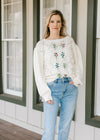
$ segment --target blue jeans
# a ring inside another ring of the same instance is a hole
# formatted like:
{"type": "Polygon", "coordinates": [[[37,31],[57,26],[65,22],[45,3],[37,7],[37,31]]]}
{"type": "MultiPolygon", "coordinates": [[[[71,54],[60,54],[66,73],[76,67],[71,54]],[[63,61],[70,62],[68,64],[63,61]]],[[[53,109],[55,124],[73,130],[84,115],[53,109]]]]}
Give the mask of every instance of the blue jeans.
{"type": "Polygon", "coordinates": [[[48,83],[47,83],[49,87],[51,90],[53,100],[53,104],[50,104],[44,101],[43,100],[44,114],[44,132],[42,138],[42,140],[54,140],[55,136],[55,130],[57,115],[59,107],[59,103],[61,105],[60,114],[59,129],[58,136],[58,140],[68,140],[68,136],[69,134],[71,123],[74,113],[77,100],[78,92],[78,87],[72,84],[73,85],[69,85],[69,81],[70,82],[73,80],[69,77],[65,78],[60,78],[55,80],[55,81],[48,83]]]}

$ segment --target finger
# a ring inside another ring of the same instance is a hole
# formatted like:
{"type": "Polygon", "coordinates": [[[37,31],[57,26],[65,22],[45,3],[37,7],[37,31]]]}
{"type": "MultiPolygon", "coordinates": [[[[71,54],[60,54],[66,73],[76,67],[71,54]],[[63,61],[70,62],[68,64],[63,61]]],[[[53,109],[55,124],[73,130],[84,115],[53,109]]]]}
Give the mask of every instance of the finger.
{"type": "Polygon", "coordinates": [[[71,82],[68,84],[71,85],[71,82]]]}
{"type": "Polygon", "coordinates": [[[53,100],[48,100],[47,103],[52,104],[53,104],[53,100]]]}
{"type": "Polygon", "coordinates": [[[72,80],[69,84],[71,85],[72,83],[73,85],[73,81],[72,80]]]}
{"type": "Polygon", "coordinates": [[[48,100],[47,103],[50,103],[50,100],[48,100]]]}
{"type": "Polygon", "coordinates": [[[51,102],[49,99],[48,103],[50,104],[51,102]]]}
{"type": "Polygon", "coordinates": [[[53,104],[52,101],[53,100],[48,100],[47,103],[52,104],[53,104]]]}
{"type": "Polygon", "coordinates": [[[51,100],[51,104],[53,104],[53,100],[51,100]]]}

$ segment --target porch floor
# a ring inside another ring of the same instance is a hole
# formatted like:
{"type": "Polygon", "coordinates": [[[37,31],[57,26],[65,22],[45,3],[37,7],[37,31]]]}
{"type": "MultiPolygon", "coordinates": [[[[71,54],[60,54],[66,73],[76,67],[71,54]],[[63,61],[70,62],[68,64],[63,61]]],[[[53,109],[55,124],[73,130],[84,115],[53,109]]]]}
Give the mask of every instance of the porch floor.
{"type": "Polygon", "coordinates": [[[6,121],[0,119],[0,140],[41,140],[41,135],[38,134],[23,128],[15,125],[6,121]]]}

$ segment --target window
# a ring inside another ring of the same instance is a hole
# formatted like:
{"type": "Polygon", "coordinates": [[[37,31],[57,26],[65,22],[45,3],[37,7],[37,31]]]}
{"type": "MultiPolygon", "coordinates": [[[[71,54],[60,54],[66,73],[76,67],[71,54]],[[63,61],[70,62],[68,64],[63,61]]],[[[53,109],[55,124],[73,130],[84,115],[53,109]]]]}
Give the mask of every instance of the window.
{"type": "Polygon", "coordinates": [[[25,34],[22,33],[24,33],[26,29],[24,28],[25,26],[25,22],[23,22],[23,20],[25,21],[25,15],[23,14],[23,10],[25,13],[25,1],[21,0],[2,0],[1,3],[1,25],[1,37],[2,55],[2,85],[3,85],[2,89],[3,93],[2,93],[0,98],[2,98],[8,100],[9,100],[8,96],[11,98],[19,98],[21,102],[22,101],[24,96],[25,96],[25,91],[26,85],[25,87],[26,82],[24,84],[23,81],[26,81],[25,71],[26,71],[25,60],[26,62],[25,54],[26,56],[25,51],[26,48],[25,43],[25,34]],[[24,68],[24,72],[23,70],[24,68]]]}
{"type": "Polygon", "coordinates": [[[100,68],[99,57],[100,59],[100,20],[99,16],[100,6],[100,0],[89,0],[88,3],[88,15],[87,20],[88,18],[87,25],[87,59],[86,57],[87,61],[86,67],[87,65],[86,72],[86,120],[86,124],[88,124],[96,127],[100,127],[100,94],[99,86],[100,76],[99,70],[100,68]]]}
{"type": "MultiPolygon", "coordinates": [[[[50,10],[56,9],[61,10],[64,15],[64,16],[66,19],[67,26],[68,30],[67,30],[69,35],[71,35],[74,39],[76,41],[77,24],[77,0],[65,0],[59,1],[61,0],[34,0],[33,3],[33,34],[34,32],[33,37],[34,43],[33,41],[34,48],[35,46],[37,41],[41,39],[43,34],[44,27],[44,23],[45,17],[50,10]]],[[[37,90],[34,77],[34,72],[33,75],[33,97],[34,95],[33,102],[33,108],[38,110],[43,111],[42,103],[37,90]]]]}

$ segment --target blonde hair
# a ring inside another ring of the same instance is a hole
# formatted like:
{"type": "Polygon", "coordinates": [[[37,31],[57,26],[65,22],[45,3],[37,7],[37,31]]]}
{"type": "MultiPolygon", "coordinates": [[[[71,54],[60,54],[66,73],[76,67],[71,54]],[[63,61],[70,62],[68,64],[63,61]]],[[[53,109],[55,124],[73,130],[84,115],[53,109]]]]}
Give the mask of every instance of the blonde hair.
{"type": "Polygon", "coordinates": [[[64,36],[64,38],[67,34],[66,33],[67,27],[66,26],[66,22],[63,15],[61,11],[57,10],[54,10],[50,11],[50,12],[46,17],[45,21],[44,32],[43,39],[45,39],[49,37],[50,33],[49,27],[48,27],[50,20],[53,15],[59,15],[61,17],[61,21],[62,25],[60,32],[60,36],[64,36]]]}

